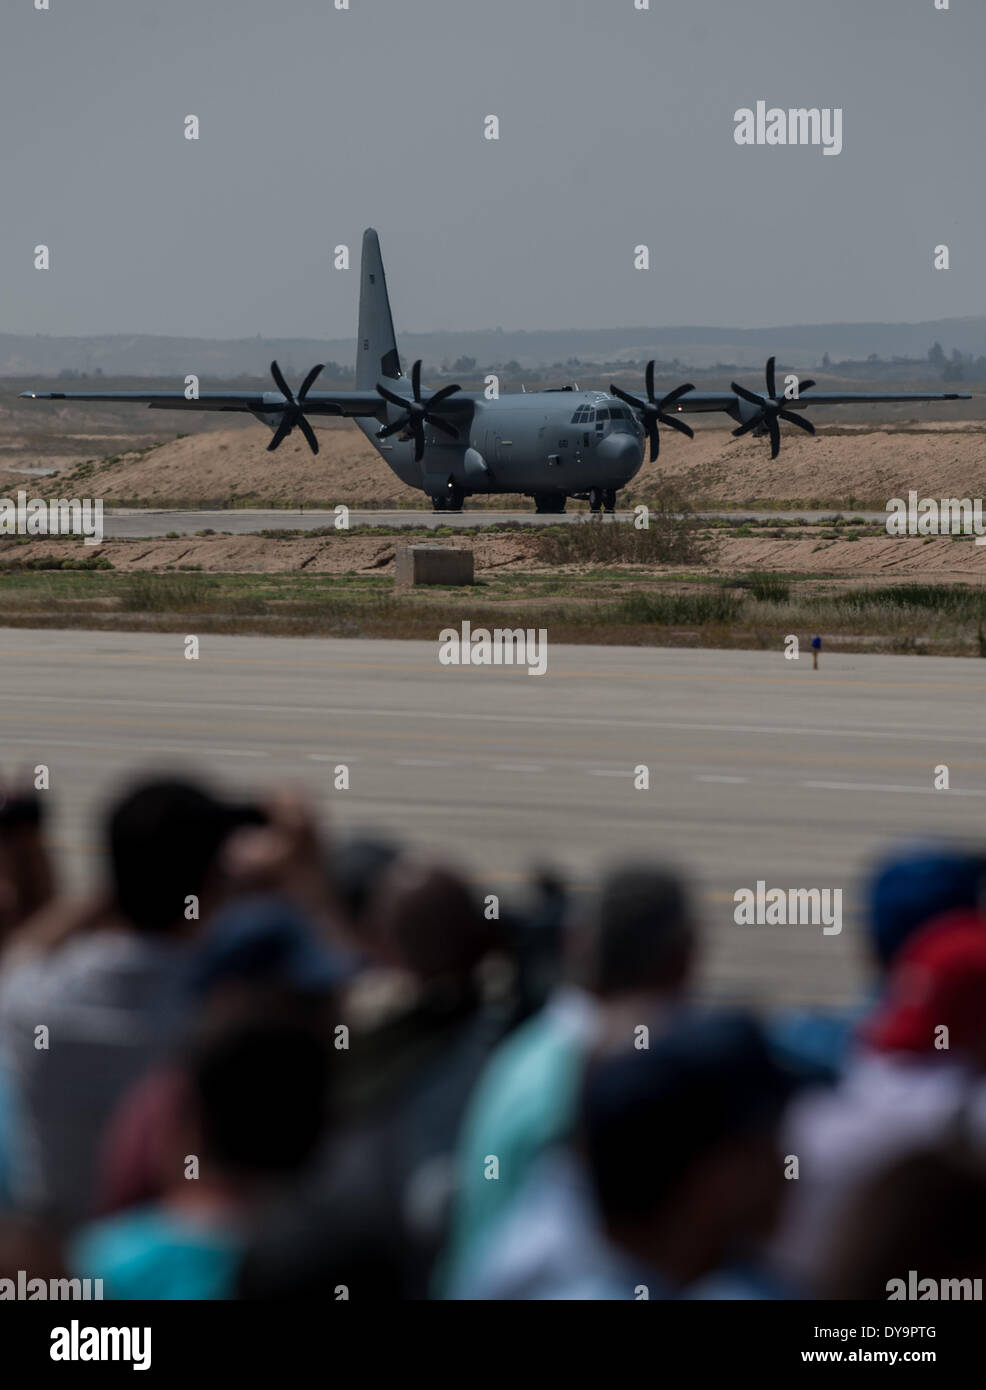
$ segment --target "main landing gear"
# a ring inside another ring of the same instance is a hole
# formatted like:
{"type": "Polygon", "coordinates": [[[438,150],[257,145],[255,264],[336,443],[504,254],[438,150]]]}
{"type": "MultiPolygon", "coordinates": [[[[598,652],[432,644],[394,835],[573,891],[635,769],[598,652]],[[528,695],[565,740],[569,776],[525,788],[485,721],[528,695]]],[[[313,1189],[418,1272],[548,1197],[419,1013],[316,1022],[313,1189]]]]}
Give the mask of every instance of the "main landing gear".
{"type": "Polygon", "coordinates": [[[534,493],[534,497],[536,514],[561,514],[565,512],[567,498],[565,494],[543,493],[534,493]]]}

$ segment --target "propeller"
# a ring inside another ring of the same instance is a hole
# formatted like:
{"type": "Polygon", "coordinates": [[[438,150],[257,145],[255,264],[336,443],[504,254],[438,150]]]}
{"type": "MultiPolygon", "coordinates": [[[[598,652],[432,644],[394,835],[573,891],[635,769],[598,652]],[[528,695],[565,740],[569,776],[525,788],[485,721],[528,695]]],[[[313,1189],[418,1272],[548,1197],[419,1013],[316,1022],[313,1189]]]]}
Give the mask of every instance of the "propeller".
{"type": "Polygon", "coordinates": [[[659,441],[658,422],[668,426],[692,438],[695,432],[686,424],[667,412],[684,395],[696,388],[691,383],[680,386],[657,401],[654,392],[654,381],[655,361],[647,362],[645,377],[647,400],[642,400],[611,384],[610,393],[625,402],[639,413],[649,440],[650,448],[650,463],[658,458],[660,445],[659,441]]]}
{"type": "MultiPolygon", "coordinates": [[[[765,371],[767,392],[765,396],[752,392],[735,382],[731,382],[731,388],[737,396],[758,407],[758,414],[732,431],[734,438],[764,426],[770,435],[772,460],[777,458],[780,448],[780,419],[793,424],[812,435],[816,432],[812,423],[784,407],[785,397],[776,398],[775,356],[771,356],[767,361],[765,371]]],[[[814,380],[799,382],[799,395],[816,384],[814,380]]]]}
{"type": "Polygon", "coordinates": [[[453,438],[459,438],[459,430],[434,413],[434,408],[461,389],[458,384],[450,384],[431,395],[427,400],[422,400],[420,392],[421,360],[413,362],[411,375],[412,399],[396,394],[380,384],[376,386],[377,393],[386,401],[400,408],[404,413],[396,422],[377,431],[377,437],[382,439],[399,432],[405,432],[407,436],[413,437],[415,444],[414,461],[420,461],[423,456],[425,447],[424,428],[425,423],[453,438]]]}
{"type": "Polygon", "coordinates": [[[304,414],[303,404],[311,387],[323,369],[324,364],[314,365],[305,378],[296,398],[293,394],[275,360],[270,363],[271,374],[279,390],[286,399],[286,405],[265,406],[266,411],[281,411],[281,418],[267,451],[275,451],[296,426],[301,430],[313,454],[318,454],[319,448],[315,434],[304,414]]]}

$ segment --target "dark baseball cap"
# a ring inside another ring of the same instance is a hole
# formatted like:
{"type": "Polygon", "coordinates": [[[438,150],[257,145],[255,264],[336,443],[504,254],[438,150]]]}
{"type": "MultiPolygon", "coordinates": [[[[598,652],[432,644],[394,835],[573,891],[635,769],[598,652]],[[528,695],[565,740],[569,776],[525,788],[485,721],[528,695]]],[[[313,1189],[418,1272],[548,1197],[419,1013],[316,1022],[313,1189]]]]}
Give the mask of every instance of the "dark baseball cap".
{"type": "Polygon", "coordinates": [[[771,1051],[761,1025],[747,1012],[726,1011],[709,1014],[681,1014],[645,1049],[631,1049],[597,1059],[588,1069],[583,1092],[582,1132],[586,1155],[601,1199],[608,1210],[631,1214],[651,1209],[699,1158],[723,1142],[773,1130],[798,1083],[795,1077],[771,1051]]]}
{"type": "Polygon", "coordinates": [[[193,951],[188,979],[193,992],[205,993],[217,985],[234,981],[254,983],[275,983],[306,993],[329,992],[353,976],[356,967],[352,958],[340,948],[327,941],[315,925],[289,900],[277,895],[255,895],[236,900],[215,915],[193,951]]]}

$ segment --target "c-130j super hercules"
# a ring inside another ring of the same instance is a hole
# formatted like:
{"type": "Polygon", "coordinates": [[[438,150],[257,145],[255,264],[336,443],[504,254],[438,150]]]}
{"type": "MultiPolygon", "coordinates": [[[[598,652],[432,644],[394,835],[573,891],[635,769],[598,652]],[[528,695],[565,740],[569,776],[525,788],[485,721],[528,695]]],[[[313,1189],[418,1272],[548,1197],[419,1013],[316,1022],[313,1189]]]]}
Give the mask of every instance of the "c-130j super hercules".
{"type": "MultiPolygon", "coordinates": [[[[421,395],[420,361],[414,362],[409,380],[401,371],[378,237],[370,228],[363,237],[355,391],[311,391],[323,366],[313,367],[295,396],[275,361],[270,364],[277,391],[201,391],[196,398],[163,391],[25,392],[29,399],[143,401],[153,408],[250,412],[273,430],[272,451],[297,427],[316,455],[319,447],[309,417],[351,417],[402,482],[429,495],[436,510],[458,510],[471,494],[520,494],[533,497],[538,513],[562,513],[568,497],[587,498],[593,511],[614,509],[618,490],[628,484],[642,466],[646,444],[652,462],[658,457],[660,424],[693,437],[693,430],[678,417],[683,413],[723,411],[738,424],[733,434],[768,434],[773,458],[779,453],[781,420],[813,434],[813,425],[799,414],[812,381],[800,381],[796,400],[776,393],[773,356],[767,361],[765,393],[756,393],[734,382],[729,392],[705,392],[685,383],[658,399],[654,392],[654,362],[647,363],[643,399],[611,385],[610,393],[559,388],[501,395],[493,399],[450,383],[430,395],[421,395]]],[[[812,405],[970,399],[958,394],[813,393],[812,405]]]]}

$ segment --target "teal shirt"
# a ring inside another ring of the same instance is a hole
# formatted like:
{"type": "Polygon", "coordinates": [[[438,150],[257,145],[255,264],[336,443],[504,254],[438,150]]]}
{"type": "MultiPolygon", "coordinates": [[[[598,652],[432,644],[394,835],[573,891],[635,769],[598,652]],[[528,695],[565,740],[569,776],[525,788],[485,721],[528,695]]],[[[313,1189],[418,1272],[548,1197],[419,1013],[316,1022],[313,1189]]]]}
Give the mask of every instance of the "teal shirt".
{"type": "Polygon", "coordinates": [[[76,1277],[102,1278],[104,1299],[190,1300],[222,1300],[235,1296],[235,1282],[244,1246],[240,1236],[222,1228],[183,1220],[160,1207],[143,1207],[88,1224],[77,1235],[70,1251],[70,1264],[76,1277]]]}
{"type": "Polygon", "coordinates": [[[594,1002],[575,990],[565,992],[513,1032],[492,1055],[480,1079],[464,1121],[456,1163],[458,1193],[441,1285],[447,1291],[453,1287],[498,1225],[520,1191],[536,1159],[549,1147],[569,1136],[573,1128],[583,1061],[594,1017],[594,1002]],[[494,1157],[498,1162],[498,1177],[488,1177],[494,1157]]]}

